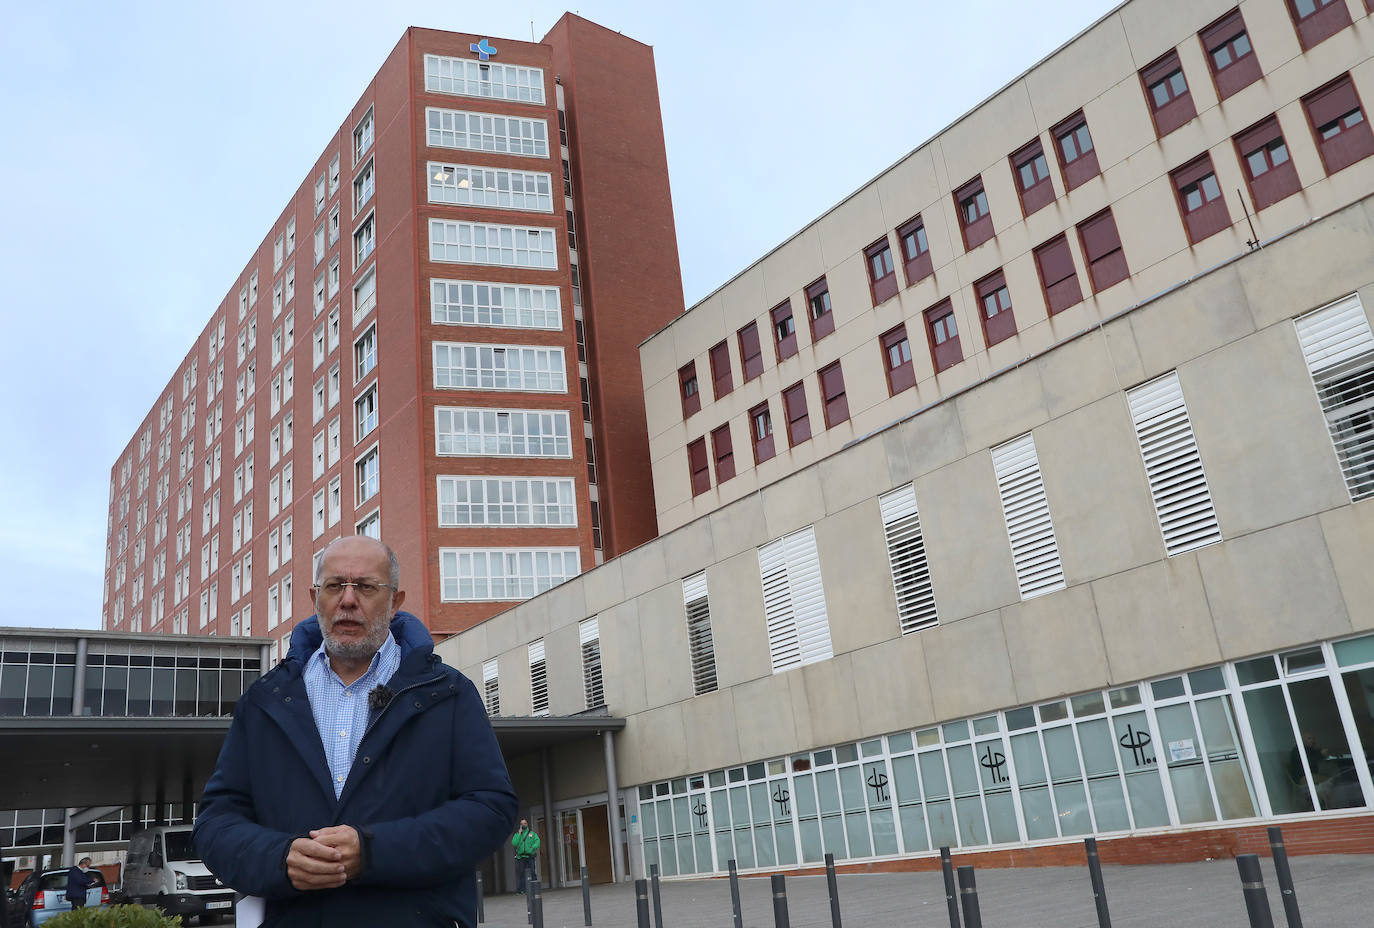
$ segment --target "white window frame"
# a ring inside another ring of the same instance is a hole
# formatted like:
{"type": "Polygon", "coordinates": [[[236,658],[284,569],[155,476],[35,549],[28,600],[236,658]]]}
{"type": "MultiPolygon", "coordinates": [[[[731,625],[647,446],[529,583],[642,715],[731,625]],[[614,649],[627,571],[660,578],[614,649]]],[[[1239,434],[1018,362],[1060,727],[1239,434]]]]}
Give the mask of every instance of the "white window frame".
{"type": "Polygon", "coordinates": [[[441,602],[497,602],[524,601],[581,574],[580,549],[571,548],[439,548],[441,602]],[[468,594],[464,596],[463,583],[470,584],[468,594]]]}
{"type": "Polygon", "coordinates": [[[562,330],[560,288],[518,284],[435,278],[431,282],[431,321],[436,324],[553,330],[562,330]]]}
{"type": "Polygon", "coordinates": [[[567,379],[564,349],[560,347],[505,344],[434,342],[432,348],[434,387],[438,389],[559,393],[567,393],[567,379]]]}
{"type": "Polygon", "coordinates": [[[546,100],[543,69],[495,62],[481,62],[471,59],[425,54],[424,59],[425,91],[429,92],[503,100],[543,105],[546,100]]]}
{"type": "Polygon", "coordinates": [[[428,186],[428,202],[433,203],[550,213],[554,212],[554,199],[551,175],[546,172],[524,171],[482,166],[431,161],[427,163],[428,186]]]}
{"type": "Polygon", "coordinates": [[[566,410],[541,410],[456,407],[435,407],[436,455],[443,456],[517,457],[542,458],[572,458],[570,415],[566,410]],[[538,423],[539,435],[531,435],[530,423],[538,423]],[[535,453],[528,452],[532,442],[536,444],[535,453]],[[458,431],[474,426],[473,432],[458,431]]]}
{"type": "Polygon", "coordinates": [[[426,142],[428,146],[470,151],[490,152],[545,159],[550,157],[548,128],[546,120],[497,114],[426,107],[426,142]]]}
{"type": "Polygon", "coordinates": [[[577,527],[576,483],[572,478],[438,475],[437,480],[437,514],[439,527],[502,526],[577,527]]]}
{"type": "Polygon", "coordinates": [[[554,270],[559,269],[555,231],[551,228],[535,226],[522,226],[431,218],[429,224],[429,253],[431,261],[554,270]]]}

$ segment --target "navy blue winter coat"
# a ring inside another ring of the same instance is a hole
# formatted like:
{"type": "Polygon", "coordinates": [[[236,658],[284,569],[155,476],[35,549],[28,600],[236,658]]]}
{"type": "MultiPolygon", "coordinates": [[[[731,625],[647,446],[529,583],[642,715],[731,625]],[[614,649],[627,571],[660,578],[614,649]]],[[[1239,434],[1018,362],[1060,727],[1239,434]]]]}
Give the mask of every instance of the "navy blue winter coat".
{"type": "Polygon", "coordinates": [[[208,867],[234,890],[267,899],[267,926],[426,925],[475,926],[475,869],[513,830],[518,803],[482,701],[470,680],[438,659],[429,633],[415,616],[399,611],[389,627],[402,652],[400,667],[388,685],[394,696],[385,709],[373,713],[340,797],[336,799],[303,678],[303,666],[323,640],[316,616],[295,627],[288,656],[241,697],[214,773],[205,789],[194,828],[194,844],[208,867]],[[363,839],[364,858],[361,876],[336,890],[297,891],[284,871],[289,843],[315,829],[337,824],[352,825],[363,839]]]}

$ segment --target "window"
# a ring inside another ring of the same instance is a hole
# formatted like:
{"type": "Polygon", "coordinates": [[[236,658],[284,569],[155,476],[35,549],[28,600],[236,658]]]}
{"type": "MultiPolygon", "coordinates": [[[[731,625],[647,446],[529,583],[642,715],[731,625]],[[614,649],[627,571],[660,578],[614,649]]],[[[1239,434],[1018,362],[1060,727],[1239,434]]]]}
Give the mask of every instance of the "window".
{"type": "Polygon", "coordinates": [[[544,76],[542,69],[426,54],[424,58],[425,91],[541,104],[545,102],[544,76]]]}
{"type": "Polygon", "coordinates": [[[357,215],[361,210],[371,199],[375,192],[375,163],[372,159],[367,164],[353,183],[353,215],[357,215]]]}
{"type": "Polygon", "coordinates": [[[1222,540],[1207,480],[1177,373],[1173,372],[1127,392],[1127,398],[1153,501],[1168,556],[1187,552],[1222,540]]]}
{"type": "Polygon", "coordinates": [[[904,323],[881,335],[881,340],[890,396],[915,386],[915,376],[911,350],[904,323]]]}
{"type": "Polygon", "coordinates": [[[326,227],[322,223],[315,231],[313,240],[314,244],[314,264],[318,264],[323,260],[326,250],[326,227]]]}
{"type": "Polygon", "coordinates": [[[779,362],[796,354],[797,349],[795,323],[790,300],[787,300],[775,307],[770,311],[777,357],[779,362]]]}
{"type": "Polygon", "coordinates": [[[321,489],[314,494],[312,502],[312,538],[317,538],[325,531],[326,507],[325,491],[321,489]]]}
{"type": "Polygon", "coordinates": [[[374,250],[375,244],[375,234],[374,223],[375,215],[369,215],[356,230],[353,236],[354,246],[354,268],[358,268],[374,250]]]}
{"type": "Polygon", "coordinates": [[[1014,335],[1017,331],[1009,292],[1003,271],[999,270],[975,283],[974,288],[980,310],[979,316],[983,331],[986,345],[990,347],[1014,335]]]}
{"type": "Polygon", "coordinates": [[[331,409],[337,405],[341,394],[341,387],[340,366],[337,360],[330,368],[328,374],[328,404],[331,409]]]}
{"type": "Polygon", "coordinates": [[[381,536],[380,527],[380,510],[375,510],[355,525],[356,534],[362,536],[369,537],[380,540],[381,536]]]}
{"type": "Polygon", "coordinates": [[[580,556],[577,548],[487,549],[440,548],[441,599],[446,602],[469,601],[515,601],[531,598],[580,574],[580,556]]]}
{"type": "Polygon", "coordinates": [[[1048,311],[1052,315],[1081,301],[1082,296],[1077,279],[1071,251],[1066,236],[1061,235],[1043,244],[1034,250],[1035,261],[1045,295],[1048,311]]]}
{"type": "Polygon", "coordinates": [[[564,349],[532,346],[434,342],[433,347],[434,381],[436,388],[444,388],[566,393],[567,388],[564,349]]]}
{"type": "Polygon", "coordinates": [[[726,423],[711,432],[712,451],[715,464],[716,480],[718,485],[732,478],[735,474],[730,426],[726,423]]]}
{"type": "Polygon", "coordinates": [[[340,459],[341,449],[341,434],[340,417],[336,417],[328,424],[328,463],[331,468],[340,459]]]}
{"type": "Polygon", "coordinates": [[[872,300],[875,307],[896,295],[898,288],[889,240],[885,237],[868,246],[865,251],[872,300]]]}
{"type": "Polygon", "coordinates": [[[1294,320],[1300,343],[1351,499],[1355,501],[1374,495],[1374,416],[1374,338],[1359,296],[1353,294],[1294,320]]]}
{"type": "Polygon", "coordinates": [[[878,497],[896,599],[900,630],[904,635],[938,624],[936,605],[924,544],[914,485],[909,484],[878,497]]]}
{"type": "Polygon", "coordinates": [[[331,299],[338,293],[340,286],[340,258],[336,256],[330,262],[327,275],[328,281],[328,295],[331,299]]]}
{"type": "Polygon", "coordinates": [[[994,232],[988,203],[981,177],[977,177],[955,192],[954,197],[958,211],[961,229],[966,250],[971,250],[994,236],[994,232]]]}
{"type": "Polygon", "coordinates": [[[585,455],[587,463],[588,482],[592,484],[597,483],[596,474],[596,459],[593,439],[590,437],[585,437],[585,455]]]}
{"type": "Polygon", "coordinates": [[[1064,588],[1065,584],[1054,531],[1032,434],[1027,434],[990,450],[1020,593],[1023,600],[1064,588]]]}
{"type": "Polygon", "coordinates": [[[328,515],[328,524],[332,527],[339,521],[341,514],[342,495],[341,488],[341,475],[337,475],[330,480],[328,487],[328,500],[329,504],[328,515]]]}
{"type": "Polygon", "coordinates": [[[688,444],[687,452],[692,495],[697,496],[709,491],[711,487],[709,465],[705,439],[703,436],[688,444]]]}
{"type": "Polygon", "coordinates": [[[767,401],[749,410],[749,415],[754,457],[756,465],[775,456],[775,449],[771,414],[767,401]]]}
{"type": "Polygon", "coordinates": [[[547,673],[544,641],[541,639],[528,645],[527,650],[531,691],[531,716],[548,715],[549,707],[547,673]]]}
{"type": "Polygon", "coordinates": [[[494,526],[572,526],[577,525],[574,483],[571,478],[498,477],[469,477],[440,475],[438,479],[438,522],[441,527],[494,526]]]}
{"type": "Polygon", "coordinates": [[[1364,114],[1351,77],[1347,74],[1303,98],[1304,107],[1317,139],[1318,147],[1327,173],[1332,174],[1374,153],[1374,135],[1364,114]]]}
{"type": "Polygon", "coordinates": [[[1078,234],[1094,292],[1099,292],[1129,277],[1129,272],[1112,211],[1108,208],[1077,225],[1078,234]]]}
{"type": "Polygon", "coordinates": [[[329,194],[332,196],[338,189],[340,185],[340,157],[337,152],[330,161],[328,174],[329,178],[328,185],[329,194]]]}
{"type": "Polygon", "coordinates": [[[730,360],[727,342],[723,340],[710,349],[709,355],[713,384],[714,399],[718,400],[733,391],[733,386],[730,360]]]}
{"type": "Polygon", "coordinates": [[[1293,20],[1301,44],[1304,50],[1309,49],[1352,23],[1348,8],[1342,0],[1286,0],[1286,5],[1293,20]]]}
{"type": "Polygon", "coordinates": [[[374,120],[373,111],[370,107],[353,131],[353,142],[354,164],[358,163],[362,157],[372,146],[374,139],[374,120]]]}
{"type": "Polygon", "coordinates": [[[547,127],[545,120],[523,118],[487,113],[457,111],[432,108],[426,108],[427,142],[429,146],[547,158],[549,154],[547,127]]]}
{"type": "Polygon", "coordinates": [[[1023,215],[1028,216],[1054,200],[1055,194],[1041,140],[1037,138],[1010,156],[1010,160],[1015,178],[1023,215]]]}
{"type": "MultiPolygon", "coordinates": [[[[296,242],[296,217],[293,215],[288,221],[285,236],[285,251],[287,256],[293,254],[296,242]]],[[[289,273],[292,268],[288,268],[289,273]]]]}
{"type": "Polygon", "coordinates": [[[962,351],[953,311],[951,300],[947,299],[926,310],[924,314],[935,372],[940,372],[963,360],[962,351]]]}
{"type": "Polygon", "coordinates": [[[354,344],[354,358],[355,362],[354,379],[355,384],[359,383],[377,366],[377,332],[375,324],[370,326],[354,344]]]}
{"type": "Polygon", "coordinates": [[[713,644],[706,573],[704,571],[686,578],[682,582],[694,695],[698,696],[715,691],[718,685],[713,644]]]}
{"type": "Polygon", "coordinates": [[[684,420],[700,410],[701,402],[697,376],[695,366],[695,360],[679,369],[680,393],[684,420]]]}
{"type": "Polygon", "coordinates": [[[756,322],[751,322],[737,332],[741,358],[743,378],[746,383],[759,376],[763,369],[761,345],[756,322]]]}
{"type": "Polygon", "coordinates": [[[794,447],[808,440],[811,436],[804,383],[798,383],[783,391],[783,404],[787,419],[787,427],[790,447],[794,447]]]}
{"type": "Polygon", "coordinates": [[[331,247],[337,242],[340,234],[340,209],[337,204],[331,209],[328,221],[328,231],[327,235],[328,243],[331,247]]]}
{"type": "Polygon", "coordinates": [[[572,252],[577,250],[575,226],[575,220],[572,210],[565,210],[565,214],[568,242],[568,247],[572,252]]]}
{"type": "Polygon", "coordinates": [[[551,178],[548,173],[534,172],[428,162],[428,202],[553,213],[551,178]]]}
{"type": "Polygon", "coordinates": [[[588,380],[585,376],[579,378],[580,391],[582,414],[584,422],[592,422],[591,401],[591,394],[588,380]]]}
{"type": "Polygon", "coordinates": [[[482,667],[484,705],[489,716],[495,717],[500,715],[500,705],[498,671],[498,659],[493,658],[483,662],[482,667]]]}
{"type": "Polygon", "coordinates": [[[1080,109],[1052,129],[1061,168],[1067,190],[1072,190],[1101,172],[1094,145],[1084,115],[1080,109]]]}
{"type": "Polygon", "coordinates": [[[274,272],[280,269],[283,263],[284,245],[284,235],[279,235],[274,239],[273,252],[273,256],[274,272]]]}
{"type": "Polygon", "coordinates": [[[824,593],[813,527],[809,527],[757,548],[767,624],[772,671],[776,673],[830,658],[832,651],[824,593]]]}
{"type": "Polygon", "coordinates": [[[355,401],[355,442],[361,440],[373,430],[378,425],[378,409],[377,386],[375,383],[355,401]]]}
{"type": "Polygon", "coordinates": [[[1176,50],[1172,50],[1139,72],[1158,137],[1162,137],[1190,121],[1197,113],[1176,50]]]}
{"type": "Polygon", "coordinates": [[[806,295],[811,335],[813,344],[834,331],[834,319],[832,311],[831,299],[826,278],[822,278],[806,287],[806,295]]]}
{"type": "Polygon", "coordinates": [[[355,464],[356,505],[360,506],[373,497],[379,492],[379,449],[374,447],[355,464]]]}
{"type": "Polygon", "coordinates": [[[430,219],[430,260],[437,261],[548,269],[558,269],[558,264],[553,229],[430,219]]]}
{"type": "Polygon", "coordinates": [[[840,362],[836,361],[817,372],[823,404],[826,427],[830,428],[849,419],[846,391],[840,362]]]}
{"type": "Polygon", "coordinates": [[[437,324],[453,324],[516,328],[561,329],[560,292],[557,287],[535,287],[524,285],[434,279],[432,283],[431,300],[431,320],[437,324]]]}
{"type": "Polygon", "coordinates": [[[1288,152],[1287,145],[1276,117],[1271,116],[1234,137],[1234,142],[1255,207],[1260,210],[1299,191],[1301,184],[1288,152]]]}
{"type": "Polygon", "coordinates": [[[571,458],[569,414],[563,411],[439,407],[435,409],[437,453],[442,456],[558,457],[571,458]]]}
{"type": "Polygon", "coordinates": [[[1229,213],[1218,181],[1213,170],[1210,155],[1205,154],[1170,173],[1175,187],[1178,203],[1190,242],[1196,243],[1227,228],[1230,224],[1229,213]]]}
{"type": "Polygon", "coordinates": [[[922,217],[918,215],[899,227],[898,234],[904,261],[904,270],[908,287],[930,275],[933,270],[932,260],[930,255],[927,236],[922,217]]]}
{"type": "Polygon", "coordinates": [[[594,709],[605,705],[599,638],[599,624],[596,616],[579,623],[579,642],[581,651],[584,685],[585,704],[587,709],[594,709]]]}
{"type": "Polygon", "coordinates": [[[1251,45],[1241,13],[1238,8],[1233,10],[1200,32],[1199,36],[1217,89],[1219,98],[1223,100],[1262,77],[1262,70],[1251,45]]]}

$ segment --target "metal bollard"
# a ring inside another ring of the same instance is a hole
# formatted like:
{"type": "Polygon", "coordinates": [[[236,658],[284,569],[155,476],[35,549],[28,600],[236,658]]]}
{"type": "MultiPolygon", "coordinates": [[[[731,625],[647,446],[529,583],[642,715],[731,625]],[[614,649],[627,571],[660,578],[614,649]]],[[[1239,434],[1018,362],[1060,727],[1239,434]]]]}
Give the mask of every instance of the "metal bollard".
{"type": "Polygon", "coordinates": [[[1297,901],[1290,867],[1280,826],[1270,826],[1268,832],[1272,855],[1285,912],[1288,928],[1302,928],[1303,925],[1297,901]]]}
{"type": "Polygon", "coordinates": [[[832,928],[841,928],[841,917],[836,874],[833,853],[825,853],[825,859],[832,928]]]}
{"type": "Polygon", "coordinates": [[[532,915],[533,919],[532,924],[533,928],[544,928],[542,889],[539,881],[535,881],[533,885],[532,898],[532,915]]]}
{"type": "Polygon", "coordinates": [[[1248,916],[1250,928],[1274,928],[1272,916],[1263,882],[1258,856],[1254,854],[1238,855],[1236,859],[1248,916]]]}
{"type": "Polygon", "coordinates": [[[742,911],[736,862],[733,858],[728,861],[729,878],[731,893],[734,928],[743,928],[742,911]]]}
{"type": "Polygon", "coordinates": [[[581,867],[581,884],[584,914],[584,925],[588,928],[593,925],[592,916],[589,879],[588,872],[586,867],[581,867]]]}
{"type": "Polygon", "coordinates": [[[651,878],[651,886],[654,922],[654,928],[663,928],[663,922],[658,864],[653,864],[650,866],[651,878]]]}
{"type": "Polygon", "coordinates": [[[481,871],[479,870],[476,874],[477,902],[477,921],[480,926],[484,921],[484,885],[481,871]]]}
{"type": "Polygon", "coordinates": [[[650,921],[647,880],[642,879],[636,879],[635,884],[637,923],[637,928],[650,928],[650,921]]]}
{"type": "Polygon", "coordinates": [[[527,880],[524,891],[527,905],[527,925],[533,925],[533,885],[534,881],[527,880]]]}
{"type": "Polygon", "coordinates": [[[981,916],[975,880],[974,867],[970,866],[961,866],[957,869],[960,896],[962,905],[965,928],[982,928],[981,916]]]}
{"type": "Polygon", "coordinates": [[[790,924],[785,885],[785,877],[781,874],[772,874],[771,879],[775,928],[790,928],[790,924]]]}
{"type": "Polygon", "coordinates": [[[940,850],[942,870],[949,918],[950,928],[960,928],[959,906],[954,873],[951,860],[950,850],[949,846],[942,846],[940,850]]]}
{"type": "Polygon", "coordinates": [[[1097,912],[1099,928],[1111,928],[1111,923],[1101,869],[1096,840],[1090,837],[1084,840],[1090,876],[1097,912]]]}

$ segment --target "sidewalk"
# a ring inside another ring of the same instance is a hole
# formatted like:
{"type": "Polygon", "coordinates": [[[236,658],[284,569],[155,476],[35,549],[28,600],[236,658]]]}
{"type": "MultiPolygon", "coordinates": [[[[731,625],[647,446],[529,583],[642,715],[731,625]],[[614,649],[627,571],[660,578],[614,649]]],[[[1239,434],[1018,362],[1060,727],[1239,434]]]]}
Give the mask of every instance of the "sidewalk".
{"type": "MultiPolygon", "coordinates": [[[[1180,926],[1203,928],[1249,928],[1235,860],[1224,859],[1199,863],[1141,866],[1105,866],[1103,872],[1113,928],[1159,928],[1180,926]]],[[[977,871],[977,883],[985,928],[1098,928],[1087,867],[1076,868],[1037,868],[977,871]]],[[[843,924],[853,928],[946,928],[949,922],[940,872],[839,875],[838,880],[843,924]]],[[[1291,857],[1297,897],[1306,928],[1368,928],[1374,924],[1374,856],[1337,855],[1291,857]]],[[[663,928],[731,928],[730,882],[723,878],[662,882],[663,928]]],[[[831,928],[825,876],[789,877],[786,888],[792,928],[831,928]]],[[[633,884],[592,886],[593,925],[597,928],[637,928],[633,884]]],[[[768,877],[740,878],[743,923],[748,928],[774,928],[768,877]]],[[[580,888],[549,891],[544,897],[544,928],[580,928],[584,925],[580,888]]],[[[526,924],[525,898],[517,894],[486,899],[486,924],[496,928],[520,928],[526,924]]],[[[1260,859],[1276,927],[1286,924],[1271,860],[1260,859]]]]}

